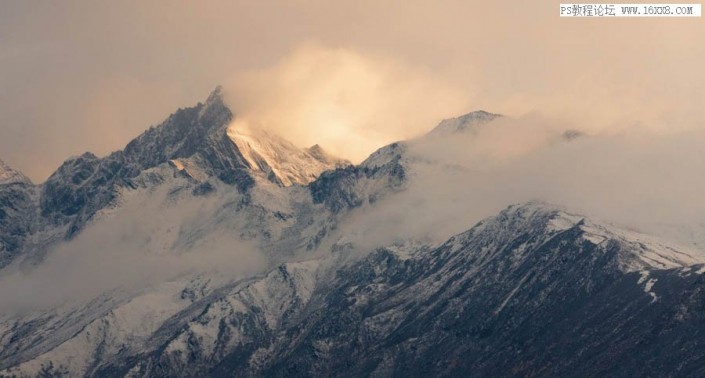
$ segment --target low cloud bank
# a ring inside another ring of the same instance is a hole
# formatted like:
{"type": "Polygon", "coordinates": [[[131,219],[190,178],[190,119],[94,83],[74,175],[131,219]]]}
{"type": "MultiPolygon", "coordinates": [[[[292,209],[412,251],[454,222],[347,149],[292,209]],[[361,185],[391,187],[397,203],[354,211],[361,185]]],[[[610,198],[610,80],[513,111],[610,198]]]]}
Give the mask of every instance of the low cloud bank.
{"type": "Polygon", "coordinates": [[[440,242],[471,227],[481,219],[493,215],[510,204],[534,200],[543,200],[618,226],[655,234],[679,242],[705,249],[705,202],[701,199],[705,190],[705,133],[698,130],[664,134],[638,128],[616,133],[585,134],[573,139],[566,139],[562,133],[574,125],[534,115],[517,118],[503,118],[481,127],[478,132],[432,139],[422,138],[409,143],[409,155],[412,160],[408,188],[356,213],[343,228],[360,242],[362,250],[409,239],[440,242]]]}
{"type": "Polygon", "coordinates": [[[175,199],[161,187],[154,193],[140,193],[126,197],[124,206],[114,214],[91,225],[70,242],[66,242],[51,250],[39,266],[5,273],[0,279],[0,311],[5,312],[21,313],[28,310],[55,308],[64,304],[89,300],[112,291],[127,293],[184,276],[209,273],[210,277],[232,280],[256,273],[267,266],[267,258],[253,244],[238,238],[238,230],[230,230],[218,224],[218,219],[214,216],[224,200],[218,196],[198,197],[183,202],[175,199]]]}

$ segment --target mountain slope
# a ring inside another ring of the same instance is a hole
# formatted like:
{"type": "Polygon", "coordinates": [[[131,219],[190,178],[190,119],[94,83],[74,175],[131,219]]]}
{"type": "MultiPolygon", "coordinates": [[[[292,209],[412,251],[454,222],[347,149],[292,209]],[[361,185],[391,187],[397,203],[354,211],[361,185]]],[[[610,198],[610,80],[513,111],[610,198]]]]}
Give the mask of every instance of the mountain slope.
{"type": "MultiPolygon", "coordinates": [[[[312,374],[405,376],[466,375],[470,372],[479,376],[602,375],[701,374],[704,353],[682,346],[700,343],[705,335],[700,330],[705,319],[697,314],[705,295],[698,287],[704,278],[690,268],[662,270],[647,265],[645,273],[625,270],[624,261],[643,255],[641,249],[634,249],[637,241],[616,230],[598,243],[591,230],[595,226],[588,221],[551,208],[530,204],[510,208],[434,249],[405,250],[393,248],[379,251],[357,265],[340,273],[333,288],[325,293],[326,305],[281,339],[287,345],[266,370],[267,375],[283,376],[312,374]],[[678,350],[665,356],[663,351],[677,346],[678,350]]],[[[663,253],[676,267],[691,263],[690,257],[679,260],[680,254],[663,253]]],[[[660,246],[643,245],[639,248],[661,250],[660,246]]]]}
{"type": "Polygon", "coordinates": [[[436,247],[416,244],[398,245],[380,249],[359,261],[340,265],[340,253],[310,261],[286,263],[257,278],[216,289],[200,283],[178,292],[175,285],[158,303],[177,303],[159,308],[172,312],[167,321],[144,328],[146,333],[126,344],[119,317],[152,312],[149,307],[115,310],[78,333],[71,341],[7,373],[72,371],[95,375],[161,376],[246,375],[289,376],[330,375],[354,376],[363,375],[465,375],[469,370],[479,375],[570,375],[579,370],[583,376],[637,372],[657,374],[672,372],[696,374],[705,353],[690,349],[673,351],[676,360],[662,356],[661,348],[702,342],[705,334],[699,331],[705,318],[698,312],[705,300],[705,292],[697,289],[703,281],[701,265],[689,266],[703,257],[639,234],[618,230],[541,202],[512,206],[436,247]],[[76,351],[82,352],[79,360],[69,359],[76,351]],[[634,353],[644,358],[635,362],[634,353]],[[70,361],[84,361],[79,367],[70,361]]]}
{"type": "Polygon", "coordinates": [[[156,187],[179,176],[200,184],[194,193],[207,193],[213,184],[208,181],[215,179],[233,186],[243,194],[252,188],[257,177],[263,177],[280,186],[309,183],[324,171],[350,165],[347,161],[330,156],[319,145],[309,149],[299,148],[281,138],[262,131],[243,132],[230,126],[235,116],[224,102],[222,90],[219,86],[205,101],[191,108],[181,109],[170,116],[160,125],[149,129],[126,145],[124,149],[101,158],[89,153],[67,159],[42,185],[35,186],[20,173],[9,168],[3,162],[0,166],[0,180],[3,187],[24,187],[36,195],[5,190],[0,195],[25,210],[0,207],[1,211],[13,211],[16,216],[10,223],[32,225],[32,232],[22,225],[20,229],[4,227],[1,233],[13,235],[3,236],[4,250],[0,248],[0,267],[7,265],[24,250],[30,249],[24,242],[30,233],[42,234],[43,245],[31,245],[33,259],[43,259],[45,247],[63,239],[73,238],[91,222],[97,214],[119,207],[124,193],[139,188],[156,187]]]}
{"type": "MultiPolygon", "coordinates": [[[[339,270],[331,284],[321,283],[311,299],[309,287],[294,300],[271,301],[287,305],[274,313],[258,304],[234,299],[243,295],[238,291],[218,302],[198,317],[158,355],[134,366],[134,374],[187,375],[209,368],[213,375],[244,370],[253,375],[282,376],[336,375],[348,376],[371,375],[391,376],[465,375],[470,371],[478,375],[563,375],[578,371],[584,376],[633,371],[654,374],[676,371],[694,373],[705,354],[685,349],[681,361],[662,357],[659,351],[670,342],[683,343],[703,341],[704,333],[696,331],[705,319],[693,313],[705,299],[703,291],[691,291],[704,276],[685,270],[658,270],[648,265],[643,273],[627,270],[624,261],[641,260],[647,251],[663,251],[660,245],[643,244],[619,231],[602,228],[605,239],[597,243],[591,222],[544,205],[530,204],[510,208],[436,248],[403,246],[379,250],[360,262],[339,270]],[[214,340],[239,340],[217,348],[207,347],[202,336],[216,331],[225,336],[214,340]],[[259,326],[246,320],[272,317],[277,320],[259,326]],[[650,357],[642,365],[631,359],[634,352],[650,357]],[[664,341],[650,345],[656,333],[664,341]],[[681,313],[691,318],[684,322],[681,313]],[[693,360],[693,364],[676,362],[693,360]]],[[[283,266],[278,273],[286,287],[298,287],[286,281],[311,282],[322,273],[292,274],[290,266],[283,266]]],[[[670,267],[681,267],[692,262],[693,256],[672,251],[658,253],[672,262],[670,267]]],[[[256,284],[278,289],[266,280],[256,284]]]]}
{"type": "Polygon", "coordinates": [[[317,145],[309,149],[300,149],[289,142],[279,137],[262,130],[240,129],[232,126],[228,131],[228,136],[242,154],[251,169],[264,172],[270,180],[284,186],[289,186],[294,184],[305,185],[315,180],[321,173],[325,171],[350,165],[348,161],[336,158],[330,155],[317,145]]]}
{"type": "Polygon", "coordinates": [[[431,137],[442,136],[448,136],[457,133],[476,133],[478,127],[488,123],[503,116],[487,112],[482,110],[478,110],[458,117],[443,120],[426,135],[431,137]]]}
{"type": "MultiPolygon", "coordinates": [[[[0,257],[0,335],[0,376],[468,376],[507,376],[702,375],[705,353],[698,346],[704,344],[705,260],[701,252],[609,225],[543,202],[515,204],[459,233],[480,218],[462,215],[477,169],[422,153],[424,149],[443,148],[450,138],[465,148],[497,115],[480,111],[444,121],[427,136],[382,147],[358,166],[330,156],[319,146],[302,149],[272,134],[238,126],[217,88],[203,105],[181,110],[133,140],[122,150],[103,158],[87,153],[67,160],[44,185],[35,185],[1,163],[4,180],[0,185],[0,257]],[[460,178],[468,178],[449,210],[435,212],[439,200],[436,189],[460,178]],[[449,213],[452,223],[436,234],[425,233],[449,213]]],[[[574,137],[563,133],[560,144],[574,137]]]]}
{"type": "Polygon", "coordinates": [[[7,185],[21,183],[27,184],[31,184],[31,181],[20,172],[15,170],[8,165],[2,160],[0,158],[0,185],[7,185]]]}

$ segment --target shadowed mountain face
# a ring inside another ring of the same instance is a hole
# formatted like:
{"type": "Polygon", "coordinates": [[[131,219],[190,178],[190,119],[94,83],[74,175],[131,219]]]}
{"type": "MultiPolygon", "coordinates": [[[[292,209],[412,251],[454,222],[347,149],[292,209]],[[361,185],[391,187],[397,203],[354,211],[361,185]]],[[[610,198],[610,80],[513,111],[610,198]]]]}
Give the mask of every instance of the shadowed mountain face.
{"type": "MultiPolygon", "coordinates": [[[[513,205],[446,240],[397,240],[382,247],[361,250],[368,240],[355,234],[359,224],[381,226],[373,213],[410,188],[427,169],[456,169],[413,155],[414,143],[443,143],[443,137],[475,136],[478,127],[491,127],[496,115],[480,111],[442,122],[424,138],[385,145],[357,166],[331,156],[319,146],[300,148],[268,132],[232,127],[233,116],[217,88],[204,103],[178,112],[103,159],[89,153],[67,160],[44,184],[36,185],[0,161],[0,296],[0,305],[23,304],[0,310],[0,376],[215,376],[699,376],[705,374],[705,316],[705,259],[701,253],[645,235],[620,229],[539,201],[513,205]]],[[[564,134],[564,142],[577,136],[564,134]]]]}
{"type": "Polygon", "coordinates": [[[268,375],[283,376],[317,374],[345,375],[452,376],[515,376],[694,375],[702,375],[704,352],[692,348],[704,341],[703,327],[705,319],[699,312],[705,296],[701,287],[704,277],[690,268],[635,271],[625,271],[623,262],[642,255],[634,241],[617,233],[600,233],[605,237],[597,242],[594,226],[584,219],[536,203],[511,207],[435,249],[402,247],[378,250],[360,263],[339,272],[332,288],[321,293],[323,303],[308,309],[286,335],[274,339],[286,345],[273,349],[281,352],[264,371],[268,375]]]}

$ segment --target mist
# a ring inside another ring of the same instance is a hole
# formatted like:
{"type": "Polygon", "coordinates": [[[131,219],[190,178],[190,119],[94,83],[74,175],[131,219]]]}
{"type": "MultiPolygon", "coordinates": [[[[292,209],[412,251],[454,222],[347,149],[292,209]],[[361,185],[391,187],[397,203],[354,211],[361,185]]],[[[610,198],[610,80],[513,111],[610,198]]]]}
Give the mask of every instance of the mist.
{"type": "Polygon", "coordinates": [[[677,244],[688,245],[705,252],[705,202],[701,199],[705,189],[705,150],[699,147],[705,145],[705,131],[693,130],[664,135],[653,130],[634,128],[617,133],[586,133],[574,139],[565,139],[562,133],[576,125],[535,115],[516,118],[504,117],[480,127],[477,133],[455,134],[443,137],[424,137],[408,142],[408,156],[411,162],[407,171],[408,184],[401,192],[390,194],[383,199],[354,212],[342,228],[343,240],[355,242],[363,255],[373,248],[414,240],[432,244],[441,243],[512,204],[539,200],[617,227],[656,235],[677,244]]]}
{"type": "MultiPolygon", "coordinates": [[[[371,247],[412,237],[440,241],[513,203],[540,198],[620,225],[663,234],[688,243],[704,239],[702,230],[705,110],[705,24],[699,19],[559,19],[555,1],[408,1],[404,3],[381,1],[332,2],[320,0],[284,2],[214,1],[175,4],[72,1],[64,3],[5,2],[0,7],[0,158],[40,183],[69,156],[88,151],[105,156],[181,107],[194,106],[219,84],[225,85],[227,101],[236,115],[234,126],[260,127],[276,133],[304,148],[319,143],[330,153],[358,162],[376,149],[393,141],[411,139],[409,152],[416,161],[407,189],[350,215],[346,232],[371,247]],[[417,139],[440,121],[478,109],[506,115],[473,135],[436,140],[417,139]],[[560,137],[565,130],[578,130],[585,135],[569,142],[560,137]]],[[[178,229],[160,229],[174,219],[197,219],[199,208],[165,209],[146,203],[132,206],[49,254],[46,263],[33,271],[5,273],[0,280],[1,307],[48,306],[76,293],[82,298],[137,282],[165,281],[195,271],[221,267],[234,273],[267,265],[253,247],[224,231],[207,244],[174,245],[178,229]],[[22,303],[29,293],[40,298],[35,304],[22,303]],[[92,288],[82,282],[103,282],[92,288]]]]}
{"type": "MultiPolygon", "coordinates": [[[[705,203],[702,199],[705,188],[705,149],[705,131],[697,129],[665,133],[650,129],[625,127],[621,132],[576,129],[576,124],[536,114],[519,117],[502,117],[477,128],[476,132],[438,136],[420,136],[407,141],[407,183],[403,190],[390,192],[377,201],[347,213],[316,252],[291,250],[291,256],[277,256],[276,263],[331,255],[331,245],[350,242],[355,248],[354,257],[361,257],[378,247],[413,241],[434,245],[470,228],[483,218],[494,215],[511,204],[541,199],[598,221],[652,234],[705,251],[705,203]],[[580,137],[565,139],[565,130],[575,131],[580,137]]],[[[25,270],[5,269],[0,280],[0,311],[13,313],[90,300],[106,293],[127,293],[173,280],[205,274],[227,282],[262,272],[272,266],[266,251],[254,242],[240,239],[240,222],[219,211],[225,203],[235,203],[240,195],[234,190],[218,190],[218,195],[181,200],[166,188],[159,188],[153,193],[127,192],[118,211],[109,210],[74,239],[51,250],[41,264],[25,270]]],[[[300,189],[271,187],[284,198],[287,191],[300,189]]]]}
{"type": "Polygon", "coordinates": [[[206,274],[213,282],[220,280],[225,283],[258,273],[268,266],[268,259],[253,242],[240,239],[238,231],[220,224],[214,215],[235,193],[226,193],[209,197],[174,198],[169,189],[162,187],[151,193],[141,192],[127,193],[119,210],[100,215],[100,220],[92,223],[75,238],[52,248],[40,264],[4,269],[0,279],[0,312],[16,314],[32,310],[58,308],[62,306],[79,304],[109,293],[116,298],[133,295],[136,291],[155,286],[169,281],[206,274]]]}
{"type": "Polygon", "coordinates": [[[344,48],[330,48],[315,44],[307,44],[297,48],[271,67],[239,73],[226,84],[227,103],[238,113],[233,127],[258,127],[279,135],[304,148],[318,143],[342,158],[358,163],[380,146],[399,140],[414,137],[426,131],[428,127],[447,115],[461,112],[468,107],[468,96],[455,86],[441,80],[432,73],[383,56],[368,55],[344,48]]]}

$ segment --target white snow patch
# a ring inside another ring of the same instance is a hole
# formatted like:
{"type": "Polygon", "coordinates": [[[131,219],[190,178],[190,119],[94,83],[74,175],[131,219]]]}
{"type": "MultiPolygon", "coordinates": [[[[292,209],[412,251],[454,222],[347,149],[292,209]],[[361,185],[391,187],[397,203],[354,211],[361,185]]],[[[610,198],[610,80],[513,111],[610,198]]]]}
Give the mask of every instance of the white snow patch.
{"type": "Polygon", "coordinates": [[[577,224],[584,219],[584,217],[563,212],[558,212],[556,216],[552,218],[549,222],[549,230],[556,231],[564,231],[573,227],[577,224]]]}
{"type": "Polygon", "coordinates": [[[637,282],[638,286],[643,284],[643,291],[648,294],[652,297],[651,304],[659,299],[656,293],[652,292],[651,290],[658,279],[653,278],[649,278],[650,273],[647,269],[639,272],[640,276],[639,280],[637,282]]]}
{"type": "Polygon", "coordinates": [[[296,184],[305,185],[316,179],[324,171],[350,165],[347,161],[335,158],[325,153],[318,145],[308,149],[302,149],[279,137],[262,130],[252,129],[240,124],[236,124],[227,129],[227,135],[236,146],[252,169],[258,171],[274,174],[284,186],[290,186],[296,184]]]}

